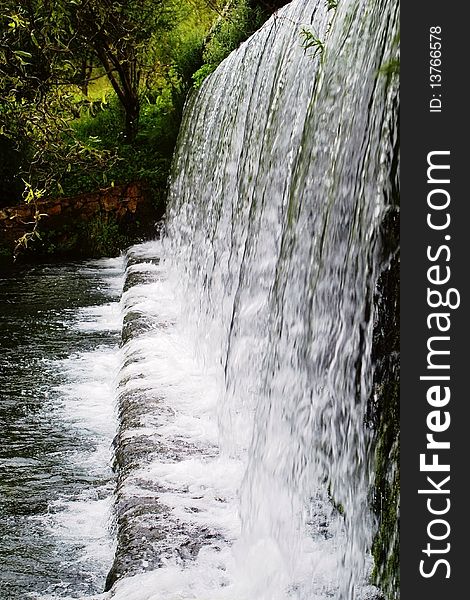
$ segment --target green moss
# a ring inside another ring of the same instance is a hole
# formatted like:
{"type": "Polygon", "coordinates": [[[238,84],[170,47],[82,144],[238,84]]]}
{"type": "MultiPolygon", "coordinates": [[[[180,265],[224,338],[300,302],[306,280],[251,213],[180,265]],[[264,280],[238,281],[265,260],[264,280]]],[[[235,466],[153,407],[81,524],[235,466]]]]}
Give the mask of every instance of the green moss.
{"type": "Polygon", "coordinates": [[[373,497],[373,508],[378,520],[378,527],[372,550],[374,560],[373,581],[383,592],[387,600],[396,600],[399,596],[400,575],[399,566],[399,511],[400,489],[399,461],[400,405],[399,368],[399,275],[398,234],[399,221],[398,210],[392,207],[383,223],[383,253],[386,266],[378,282],[376,298],[376,317],[374,327],[373,356],[375,365],[373,393],[369,403],[369,422],[374,431],[375,453],[375,481],[373,497]]]}
{"type": "Polygon", "coordinates": [[[373,580],[384,592],[388,600],[394,600],[399,597],[398,593],[400,581],[399,576],[399,535],[398,531],[400,488],[399,463],[399,433],[397,425],[399,418],[397,409],[399,404],[399,384],[389,382],[379,392],[384,410],[381,416],[377,436],[378,440],[375,455],[376,468],[375,511],[379,517],[378,529],[374,541],[372,550],[375,564],[373,574],[373,580]]]}

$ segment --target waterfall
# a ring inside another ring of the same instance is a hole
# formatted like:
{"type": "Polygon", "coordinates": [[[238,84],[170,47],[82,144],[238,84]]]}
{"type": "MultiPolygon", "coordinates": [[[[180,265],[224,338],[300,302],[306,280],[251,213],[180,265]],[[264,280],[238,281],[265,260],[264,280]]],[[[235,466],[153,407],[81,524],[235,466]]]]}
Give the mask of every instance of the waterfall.
{"type": "Polygon", "coordinates": [[[276,13],[255,35],[229,56],[188,101],[173,166],[164,239],[133,248],[129,254],[128,285],[123,301],[126,323],[120,387],[121,424],[117,456],[120,469],[118,524],[120,547],[108,587],[115,583],[115,599],[180,598],[251,600],[380,598],[378,590],[369,584],[372,540],[378,524],[370,506],[375,474],[373,429],[367,424],[371,400],[377,394],[373,346],[380,278],[389,268],[393,252],[386,227],[396,207],[398,83],[391,67],[398,62],[398,2],[394,0],[339,0],[335,10],[325,0],[295,0],[276,13]]]}

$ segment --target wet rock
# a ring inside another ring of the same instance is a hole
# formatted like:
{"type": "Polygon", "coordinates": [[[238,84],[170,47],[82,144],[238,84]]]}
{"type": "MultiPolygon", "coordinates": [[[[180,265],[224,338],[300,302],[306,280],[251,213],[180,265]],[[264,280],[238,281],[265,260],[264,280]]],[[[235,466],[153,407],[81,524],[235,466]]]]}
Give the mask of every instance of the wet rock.
{"type": "MultiPolygon", "coordinates": [[[[121,342],[124,358],[118,389],[118,407],[119,429],[114,441],[115,456],[114,467],[117,473],[117,485],[115,511],[115,523],[117,535],[117,547],[113,564],[106,581],[105,591],[109,591],[117,580],[160,567],[164,561],[172,558],[179,562],[195,559],[203,546],[207,544],[213,545],[223,538],[220,533],[192,522],[179,520],[171,508],[161,501],[161,495],[175,491],[159,483],[146,472],[155,459],[160,463],[175,463],[195,456],[213,456],[217,451],[213,448],[199,446],[187,440],[160,434],[159,427],[169,423],[175,418],[175,412],[149,381],[146,365],[138,368],[143,358],[138,349],[138,339],[156,328],[172,327],[172,323],[133,309],[130,303],[124,317],[121,342]]],[[[138,269],[141,262],[158,265],[158,259],[143,259],[133,255],[131,248],[128,263],[125,291],[132,293],[132,287],[152,282],[159,274],[150,268],[138,269]]],[[[196,507],[189,506],[184,509],[195,515],[199,512],[196,507]]]]}

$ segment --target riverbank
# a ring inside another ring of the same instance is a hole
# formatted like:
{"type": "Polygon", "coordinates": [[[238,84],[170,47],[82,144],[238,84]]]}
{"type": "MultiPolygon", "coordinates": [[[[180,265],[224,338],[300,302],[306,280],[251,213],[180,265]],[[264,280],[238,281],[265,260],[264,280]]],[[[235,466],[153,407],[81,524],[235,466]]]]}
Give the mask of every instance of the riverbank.
{"type": "Polygon", "coordinates": [[[90,193],[39,201],[35,203],[17,205],[0,209],[0,255],[5,263],[11,260],[16,253],[23,262],[43,260],[49,258],[73,260],[117,255],[133,243],[155,235],[155,223],[164,216],[164,193],[153,189],[152,196],[145,185],[137,181],[127,185],[113,186],[90,193]]]}

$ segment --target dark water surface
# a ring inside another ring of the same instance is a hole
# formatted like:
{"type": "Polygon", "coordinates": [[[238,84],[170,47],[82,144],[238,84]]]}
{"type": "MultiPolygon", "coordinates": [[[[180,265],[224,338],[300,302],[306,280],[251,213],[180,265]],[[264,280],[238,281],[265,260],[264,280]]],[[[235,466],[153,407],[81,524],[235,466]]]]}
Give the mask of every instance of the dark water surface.
{"type": "Polygon", "coordinates": [[[0,270],[0,429],[2,437],[0,448],[0,600],[14,600],[27,597],[73,597],[102,590],[106,573],[112,558],[112,544],[108,525],[113,483],[110,446],[114,433],[113,386],[119,336],[119,300],[121,285],[122,262],[119,258],[85,263],[24,266],[0,270]]]}

